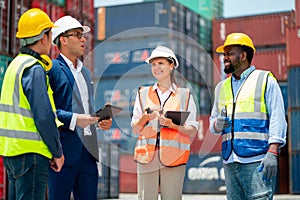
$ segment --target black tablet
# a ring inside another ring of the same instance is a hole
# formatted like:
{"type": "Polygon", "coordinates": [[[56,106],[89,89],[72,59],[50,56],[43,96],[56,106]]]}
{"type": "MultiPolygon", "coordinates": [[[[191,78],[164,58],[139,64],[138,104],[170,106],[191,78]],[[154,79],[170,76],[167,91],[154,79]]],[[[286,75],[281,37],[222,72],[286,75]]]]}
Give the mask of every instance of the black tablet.
{"type": "Polygon", "coordinates": [[[105,106],[101,108],[95,113],[92,115],[100,117],[100,120],[112,118],[116,115],[123,110],[122,108],[108,104],[105,105],[105,106]]]}
{"type": "Polygon", "coordinates": [[[190,113],[189,111],[168,111],[165,113],[165,117],[172,119],[172,122],[177,125],[183,125],[187,119],[190,113]]]}

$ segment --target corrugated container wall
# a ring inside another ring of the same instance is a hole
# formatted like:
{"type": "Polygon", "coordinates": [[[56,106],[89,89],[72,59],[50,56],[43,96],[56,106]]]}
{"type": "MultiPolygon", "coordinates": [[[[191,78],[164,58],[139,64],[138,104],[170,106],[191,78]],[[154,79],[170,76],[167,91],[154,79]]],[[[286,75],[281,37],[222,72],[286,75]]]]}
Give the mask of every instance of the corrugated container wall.
{"type": "Polygon", "coordinates": [[[11,17],[10,4],[8,0],[5,0],[0,2],[0,23],[1,27],[0,32],[0,53],[3,54],[8,54],[9,52],[9,42],[11,38],[10,37],[10,28],[11,24],[10,21],[11,17]]]}
{"type": "Polygon", "coordinates": [[[0,198],[1,200],[4,199],[2,200],[6,199],[6,175],[3,162],[3,158],[1,156],[0,158],[0,198]]]}
{"type": "Polygon", "coordinates": [[[177,2],[181,4],[190,9],[196,13],[199,14],[207,19],[211,20],[211,19],[223,16],[223,0],[213,0],[215,1],[207,0],[200,0],[202,1],[196,0],[188,0],[190,1],[182,0],[175,0],[175,2],[177,2]]]}
{"type": "Polygon", "coordinates": [[[12,59],[13,58],[3,55],[0,54],[0,93],[1,95],[1,90],[4,76],[7,68],[12,59]]]}
{"type": "Polygon", "coordinates": [[[260,15],[243,17],[231,18],[223,18],[217,19],[213,21],[213,49],[214,50],[219,46],[223,44],[228,34],[234,32],[243,32],[249,35],[253,40],[255,46],[258,47],[281,46],[286,44],[286,26],[292,26],[294,23],[294,12],[283,12],[279,13],[260,15]]]}
{"type": "Polygon", "coordinates": [[[287,33],[288,31],[287,38],[287,52],[288,58],[287,63],[288,67],[295,67],[300,66],[300,58],[299,54],[300,40],[300,26],[295,26],[297,27],[291,27],[287,28],[287,33]]]}
{"type": "Polygon", "coordinates": [[[289,131],[288,135],[289,141],[289,170],[290,176],[289,174],[290,181],[289,188],[289,192],[293,194],[300,194],[300,186],[299,181],[300,173],[298,167],[300,164],[300,139],[299,135],[300,131],[299,123],[300,119],[300,88],[298,83],[300,74],[300,66],[292,68],[289,69],[288,86],[289,107],[288,112],[289,131]]]}
{"type": "Polygon", "coordinates": [[[95,12],[98,17],[96,21],[96,30],[97,40],[103,40],[115,35],[132,29],[144,27],[152,27],[169,28],[184,34],[190,37],[201,44],[208,52],[211,52],[211,39],[212,21],[196,13],[190,9],[175,1],[171,0],[169,1],[159,1],[139,3],[127,5],[123,5],[97,8],[95,12]]]}

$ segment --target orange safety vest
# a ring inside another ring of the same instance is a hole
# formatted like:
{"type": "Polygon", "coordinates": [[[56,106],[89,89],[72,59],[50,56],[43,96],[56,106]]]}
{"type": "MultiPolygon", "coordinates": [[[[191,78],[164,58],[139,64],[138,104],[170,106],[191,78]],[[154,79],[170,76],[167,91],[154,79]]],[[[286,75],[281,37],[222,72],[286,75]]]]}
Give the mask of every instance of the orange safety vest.
{"type": "MultiPolygon", "coordinates": [[[[174,129],[162,127],[160,127],[157,118],[149,122],[141,131],[136,144],[134,156],[135,161],[143,164],[147,164],[153,160],[155,151],[157,146],[159,153],[159,159],[161,163],[165,166],[178,166],[187,163],[189,157],[190,151],[190,137],[187,135],[174,129]],[[159,144],[156,142],[159,141],[159,144]]],[[[167,111],[186,111],[188,107],[188,104],[190,96],[190,90],[187,88],[177,88],[174,94],[173,91],[165,102],[163,106],[163,115],[167,111]]],[[[139,90],[139,94],[141,109],[144,110],[148,107],[151,108],[156,107],[160,107],[160,101],[157,92],[152,87],[141,87],[139,90]]]]}

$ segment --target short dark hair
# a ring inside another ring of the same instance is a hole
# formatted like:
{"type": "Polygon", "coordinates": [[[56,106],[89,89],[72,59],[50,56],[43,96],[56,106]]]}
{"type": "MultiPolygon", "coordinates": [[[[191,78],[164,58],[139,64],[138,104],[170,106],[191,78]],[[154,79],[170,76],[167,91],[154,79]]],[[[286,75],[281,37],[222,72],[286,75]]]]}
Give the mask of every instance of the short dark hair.
{"type": "Polygon", "coordinates": [[[241,50],[247,53],[247,59],[249,63],[249,66],[251,64],[254,54],[254,50],[250,47],[249,46],[241,45],[240,48],[241,46],[241,50]]]}

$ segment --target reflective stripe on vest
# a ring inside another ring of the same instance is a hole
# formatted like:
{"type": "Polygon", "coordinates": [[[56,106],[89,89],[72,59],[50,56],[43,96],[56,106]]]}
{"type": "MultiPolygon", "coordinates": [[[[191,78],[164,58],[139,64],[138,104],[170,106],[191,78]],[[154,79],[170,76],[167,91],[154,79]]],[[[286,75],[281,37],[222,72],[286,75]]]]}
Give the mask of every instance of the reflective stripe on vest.
{"type": "Polygon", "coordinates": [[[234,100],[231,87],[231,77],[227,78],[220,86],[218,104],[219,113],[226,105],[227,111],[227,116],[233,120],[233,131],[230,127],[222,131],[222,151],[223,159],[227,160],[231,154],[233,149],[238,156],[247,157],[263,154],[267,151],[268,146],[269,128],[269,122],[266,107],[264,96],[267,82],[267,78],[270,72],[261,70],[254,70],[245,81],[236,95],[234,100]]]}
{"type": "Polygon", "coordinates": [[[28,153],[37,153],[49,158],[53,157],[48,148],[42,139],[35,125],[35,124],[28,100],[24,94],[21,79],[25,69],[32,66],[39,61],[33,57],[25,54],[19,54],[11,63],[7,69],[2,86],[0,105],[0,155],[7,156],[13,156],[28,153]]]}
{"type": "MultiPolygon", "coordinates": [[[[158,120],[154,119],[147,124],[143,129],[140,134],[136,145],[134,158],[137,162],[144,163],[149,163],[153,159],[158,135],[158,131],[160,136],[159,151],[159,157],[162,164],[166,166],[177,166],[182,164],[186,164],[189,156],[190,150],[190,137],[174,129],[164,128],[159,129],[158,120]]],[[[169,97],[166,101],[163,107],[163,111],[172,110],[187,110],[188,103],[190,94],[189,89],[185,88],[177,88],[175,94],[171,93],[169,97]]],[[[160,109],[160,101],[158,96],[156,92],[151,85],[151,87],[144,87],[140,88],[139,93],[140,101],[142,110],[146,109],[147,107],[152,108],[156,108],[160,109]]]]}

